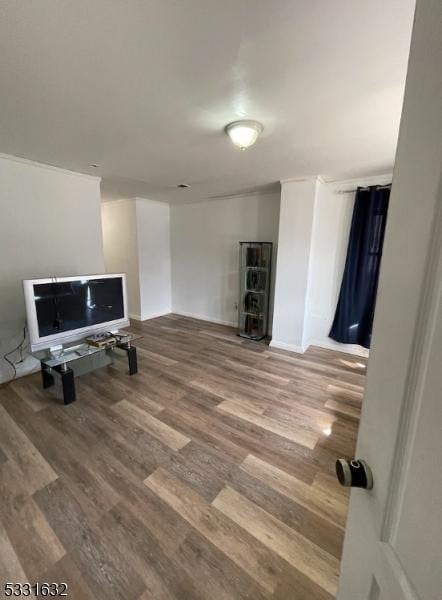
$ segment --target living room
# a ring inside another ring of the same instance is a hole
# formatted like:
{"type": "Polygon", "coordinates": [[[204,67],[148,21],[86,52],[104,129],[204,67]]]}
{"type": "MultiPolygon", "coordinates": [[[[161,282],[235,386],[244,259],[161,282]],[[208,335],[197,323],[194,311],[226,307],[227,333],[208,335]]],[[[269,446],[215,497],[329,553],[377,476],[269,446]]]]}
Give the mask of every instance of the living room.
{"type": "Polygon", "coordinates": [[[418,440],[434,441],[440,408],[434,402],[422,436],[407,437],[426,415],[412,410],[414,394],[437,388],[438,326],[440,179],[440,7],[436,1],[337,3],[291,1],[187,2],[18,2],[0,6],[2,101],[0,158],[0,586],[3,595],[66,595],[73,598],[196,599],[275,598],[281,600],[317,600],[387,597],[393,581],[404,581],[396,567],[386,577],[362,540],[387,544],[415,596],[430,600],[440,578],[434,557],[427,558],[428,572],[418,568],[406,534],[436,540],[437,533],[424,523],[440,484],[419,500],[406,493],[420,478],[402,456],[418,457],[418,440]],[[408,506],[387,484],[397,471],[408,506]],[[382,532],[375,524],[395,522],[396,534],[382,532]]]}

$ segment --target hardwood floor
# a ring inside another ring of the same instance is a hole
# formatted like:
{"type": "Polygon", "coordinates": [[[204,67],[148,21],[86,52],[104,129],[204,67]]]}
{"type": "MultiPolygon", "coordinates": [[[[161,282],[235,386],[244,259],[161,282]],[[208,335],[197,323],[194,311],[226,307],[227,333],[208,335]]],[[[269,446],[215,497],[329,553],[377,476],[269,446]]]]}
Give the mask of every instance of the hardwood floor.
{"type": "Polygon", "coordinates": [[[304,600],[329,600],[335,596],[349,494],[334,479],[334,459],[353,456],[365,376],[365,359],[313,347],[303,355],[295,355],[237,337],[231,328],[171,315],[142,323],[133,323],[132,329],[144,336],[137,342],[139,374],[131,378],[126,373],[127,364],[118,362],[77,379],[77,402],[65,407],[40,387],[40,375],[22,378],[0,389],[0,581],[67,582],[69,597],[75,600],[207,600],[247,599],[304,600]]]}

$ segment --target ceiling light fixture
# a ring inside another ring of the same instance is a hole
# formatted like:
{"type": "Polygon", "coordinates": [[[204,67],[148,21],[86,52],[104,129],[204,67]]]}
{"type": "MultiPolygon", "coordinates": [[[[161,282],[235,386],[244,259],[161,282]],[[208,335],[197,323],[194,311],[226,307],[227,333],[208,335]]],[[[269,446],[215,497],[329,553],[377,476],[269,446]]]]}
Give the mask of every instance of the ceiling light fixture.
{"type": "Polygon", "coordinates": [[[257,121],[251,120],[239,120],[241,121],[236,121],[229,124],[225,127],[225,131],[230,138],[233,144],[243,150],[253,145],[257,140],[264,128],[262,124],[257,121]]]}
{"type": "Polygon", "coordinates": [[[180,188],[188,188],[192,187],[188,184],[182,183],[180,184],[178,184],[177,187],[180,188]]]}

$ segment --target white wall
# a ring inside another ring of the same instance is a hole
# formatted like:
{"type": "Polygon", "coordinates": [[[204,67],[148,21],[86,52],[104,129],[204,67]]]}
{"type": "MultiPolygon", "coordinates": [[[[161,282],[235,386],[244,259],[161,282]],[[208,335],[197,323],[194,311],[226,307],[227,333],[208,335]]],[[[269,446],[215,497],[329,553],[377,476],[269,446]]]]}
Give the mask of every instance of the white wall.
{"type": "Polygon", "coordinates": [[[141,198],[104,202],[102,206],[104,253],[107,272],[125,272],[127,277],[130,317],[139,320],[149,319],[171,312],[171,264],[170,241],[170,209],[168,204],[141,198]]]}
{"type": "Polygon", "coordinates": [[[173,312],[237,326],[237,307],[239,292],[239,241],[269,241],[277,244],[278,235],[280,192],[262,195],[258,194],[238,196],[183,205],[171,206],[172,287],[173,312]]]}
{"type": "Polygon", "coordinates": [[[171,294],[171,255],[170,232],[170,209],[169,204],[136,198],[136,213],[139,269],[141,309],[140,315],[142,320],[156,317],[171,312],[172,303],[171,294]]]}
{"type": "MultiPolygon", "coordinates": [[[[104,272],[100,209],[100,191],[99,178],[82,175],[0,154],[0,356],[17,345],[20,341],[25,319],[25,311],[21,281],[26,278],[96,273],[104,272]]],[[[13,369],[0,357],[0,382],[11,378],[13,369]]],[[[18,368],[19,375],[32,370],[38,363],[30,358],[18,368]]]]}
{"type": "Polygon", "coordinates": [[[121,200],[102,203],[103,248],[106,272],[126,272],[129,314],[138,318],[141,313],[140,286],[138,255],[138,239],[135,200],[121,200]]]}
{"type": "Polygon", "coordinates": [[[318,183],[316,179],[281,182],[281,201],[275,293],[275,307],[273,321],[273,333],[271,345],[277,347],[302,353],[307,345],[305,338],[304,326],[307,298],[314,212],[318,183]]]}
{"type": "Polygon", "coordinates": [[[390,183],[392,178],[391,173],[374,177],[356,179],[319,184],[315,202],[311,254],[309,266],[309,286],[305,319],[305,346],[312,344],[361,355],[366,356],[369,352],[360,346],[343,344],[336,342],[328,337],[337,305],[345,263],[355,196],[354,190],[359,186],[363,186],[390,183]],[[344,190],[350,190],[346,193],[340,193],[344,190]]]}

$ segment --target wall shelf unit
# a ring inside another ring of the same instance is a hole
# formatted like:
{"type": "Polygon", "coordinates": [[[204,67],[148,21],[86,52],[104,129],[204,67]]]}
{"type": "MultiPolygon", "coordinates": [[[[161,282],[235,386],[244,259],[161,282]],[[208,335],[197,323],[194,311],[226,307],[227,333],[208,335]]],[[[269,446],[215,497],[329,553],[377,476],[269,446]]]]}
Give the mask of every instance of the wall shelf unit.
{"type": "Polygon", "coordinates": [[[271,276],[272,242],[240,242],[240,285],[239,314],[239,336],[255,340],[261,340],[267,336],[268,324],[270,281],[271,276]]]}

